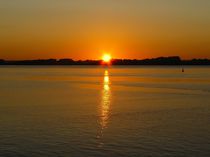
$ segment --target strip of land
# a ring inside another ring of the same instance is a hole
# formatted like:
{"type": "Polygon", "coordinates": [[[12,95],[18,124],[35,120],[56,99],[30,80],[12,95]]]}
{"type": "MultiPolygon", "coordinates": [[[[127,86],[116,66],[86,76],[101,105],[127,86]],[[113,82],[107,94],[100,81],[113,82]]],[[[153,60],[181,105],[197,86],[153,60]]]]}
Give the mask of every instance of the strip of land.
{"type": "MultiPolygon", "coordinates": [[[[162,57],[147,59],[137,60],[139,59],[112,59],[110,64],[113,65],[210,65],[210,59],[197,59],[187,60],[183,60],[178,56],[172,56],[168,57],[162,57]]],[[[64,59],[47,59],[27,60],[8,60],[0,59],[0,65],[109,65],[100,60],[82,60],[64,59]]]]}

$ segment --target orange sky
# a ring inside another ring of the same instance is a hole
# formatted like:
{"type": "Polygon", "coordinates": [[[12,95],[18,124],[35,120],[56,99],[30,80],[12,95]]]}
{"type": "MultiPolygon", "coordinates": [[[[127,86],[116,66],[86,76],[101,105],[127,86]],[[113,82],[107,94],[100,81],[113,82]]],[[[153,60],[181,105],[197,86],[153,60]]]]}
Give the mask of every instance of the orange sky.
{"type": "Polygon", "coordinates": [[[26,59],[49,58],[97,59],[100,59],[104,52],[108,52],[115,58],[138,58],[136,59],[164,56],[178,55],[184,58],[210,58],[210,15],[209,11],[210,5],[210,1],[204,0],[178,0],[173,2],[166,0],[123,0],[119,1],[109,0],[68,0],[70,1],[62,0],[59,1],[55,0],[15,0],[11,1],[5,0],[0,0],[1,9],[0,18],[0,58],[7,59],[26,59]]]}

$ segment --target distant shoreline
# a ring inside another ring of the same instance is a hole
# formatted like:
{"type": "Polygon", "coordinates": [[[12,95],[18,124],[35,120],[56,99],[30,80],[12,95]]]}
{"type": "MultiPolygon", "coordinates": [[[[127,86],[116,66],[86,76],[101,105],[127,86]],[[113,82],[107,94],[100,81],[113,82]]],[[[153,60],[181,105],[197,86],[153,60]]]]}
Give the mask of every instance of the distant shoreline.
{"type": "Polygon", "coordinates": [[[80,60],[76,61],[72,59],[58,59],[60,60],[54,59],[47,59],[27,60],[18,60],[14,61],[10,60],[6,60],[0,59],[0,65],[106,65],[151,65],[196,65],[210,65],[210,59],[197,59],[187,60],[183,60],[178,56],[172,56],[168,57],[162,57],[147,59],[137,60],[139,59],[112,59],[112,60],[110,64],[105,63],[104,64],[102,60],[80,60]]]}

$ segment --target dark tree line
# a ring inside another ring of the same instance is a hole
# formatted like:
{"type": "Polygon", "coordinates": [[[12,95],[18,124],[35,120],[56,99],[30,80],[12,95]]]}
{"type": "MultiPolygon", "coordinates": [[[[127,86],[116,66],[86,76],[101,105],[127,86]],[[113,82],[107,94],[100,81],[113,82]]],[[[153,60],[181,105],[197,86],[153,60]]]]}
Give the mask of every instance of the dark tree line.
{"type": "MultiPolygon", "coordinates": [[[[200,59],[184,60],[180,60],[182,59],[178,56],[173,56],[169,57],[162,57],[147,59],[140,60],[134,59],[112,59],[111,64],[114,65],[210,65],[210,60],[208,59],[200,59]]],[[[11,61],[0,59],[0,65],[101,65],[103,62],[100,60],[81,60],[75,61],[72,59],[62,59],[58,60],[54,59],[47,59],[27,60],[11,61]]]]}

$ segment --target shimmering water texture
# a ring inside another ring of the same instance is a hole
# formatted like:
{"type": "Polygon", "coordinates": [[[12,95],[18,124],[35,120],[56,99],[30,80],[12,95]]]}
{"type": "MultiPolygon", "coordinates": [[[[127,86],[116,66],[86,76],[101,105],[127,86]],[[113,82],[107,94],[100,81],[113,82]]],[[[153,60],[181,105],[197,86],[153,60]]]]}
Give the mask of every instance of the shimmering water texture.
{"type": "Polygon", "coordinates": [[[62,67],[50,66],[20,67],[10,66],[1,66],[0,72],[0,157],[14,157],[19,156],[24,157],[40,157],[44,156],[57,157],[57,156],[64,157],[68,156],[77,157],[150,157],[161,157],[165,156],[174,157],[210,157],[210,67],[184,67],[184,72],[182,72],[182,67],[175,67],[134,66],[128,67],[70,66],[62,67]]]}

